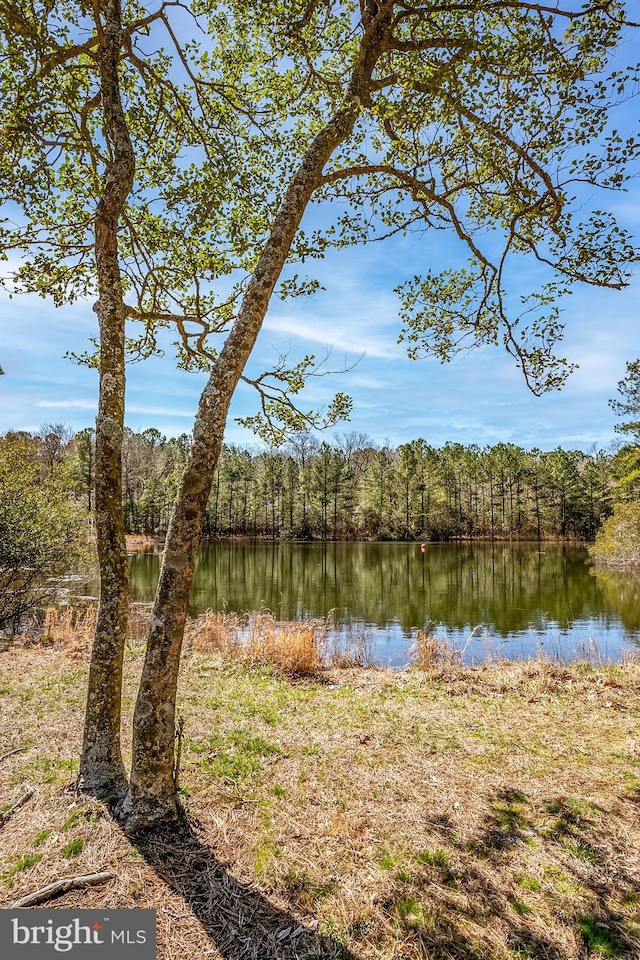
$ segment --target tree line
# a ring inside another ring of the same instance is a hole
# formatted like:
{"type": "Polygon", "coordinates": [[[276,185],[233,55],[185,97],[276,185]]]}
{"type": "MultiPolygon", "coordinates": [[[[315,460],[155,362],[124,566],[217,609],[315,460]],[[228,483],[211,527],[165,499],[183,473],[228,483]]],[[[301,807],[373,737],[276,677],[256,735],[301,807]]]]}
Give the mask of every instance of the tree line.
{"type": "MultiPolygon", "coordinates": [[[[256,450],[230,444],[223,445],[204,519],[203,534],[207,538],[248,537],[288,540],[408,540],[576,538],[590,540],[611,512],[620,456],[601,450],[526,449],[510,442],[481,447],[450,442],[438,448],[420,439],[396,446],[375,444],[368,436],[351,431],[322,441],[310,433],[296,433],[282,449],[256,450]]],[[[123,449],[123,509],[127,533],[161,537],[165,532],[190,443],[187,435],[169,439],[153,428],[137,432],[125,430],[123,449]]],[[[93,430],[82,430],[68,443],[76,490],[91,513],[95,448],[93,430]]]]}

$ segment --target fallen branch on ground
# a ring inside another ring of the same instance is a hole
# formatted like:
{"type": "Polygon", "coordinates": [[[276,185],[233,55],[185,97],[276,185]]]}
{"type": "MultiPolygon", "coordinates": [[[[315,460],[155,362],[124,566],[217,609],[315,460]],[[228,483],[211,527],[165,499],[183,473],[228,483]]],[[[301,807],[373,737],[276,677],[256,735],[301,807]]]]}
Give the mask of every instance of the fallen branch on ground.
{"type": "Polygon", "coordinates": [[[24,747],[19,747],[9,751],[5,753],[0,756],[0,762],[4,761],[4,760],[13,755],[24,751],[28,748],[24,747]]]}
{"type": "Polygon", "coordinates": [[[73,889],[96,885],[114,878],[114,874],[109,872],[101,872],[92,874],[60,879],[30,894],[26,895],[12,904],[12,908],[28,907],[37,904],[73,889]]]}
{"type": "Polygon", "coordinates": [[[0,812],[0,825],[4,825],[18,809],[34,796],[37,796],[38,791],[36,787],[29,785],[22,796],[16,801],[6,810],[0,812]]]}

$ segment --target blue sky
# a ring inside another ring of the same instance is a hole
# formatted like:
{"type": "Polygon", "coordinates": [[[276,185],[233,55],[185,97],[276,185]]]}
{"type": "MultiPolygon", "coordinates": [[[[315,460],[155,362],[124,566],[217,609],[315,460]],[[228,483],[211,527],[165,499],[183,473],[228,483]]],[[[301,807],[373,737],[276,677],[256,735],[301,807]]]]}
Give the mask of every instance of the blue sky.
{"type": "MultiPolygon", "coordinates": [[[[530,393],[512,359],[499,348],[482,348],[441,366],[436,360],[409,361],[397,338],[400,327],[394,286],[404,275],[407,263],[437,261],[437,237],[334,252],[313,270],[327,289],[310,298],[273,302],[250,364],[255,371],[271,364],[279,352],[290,351],[291,359],[314,351],[320,358],[329,347],[333,350],[327,366],[337,370],[363,356],[352,371],[312,381],[305,392],[308,405],[326,403],[337,389],[350,393],[354,402],[351,421],[335,429],[362,431],[379,443],[388,439],[393,445],[421,436],[436,446],[448,441],[489,444],[503,440],[546,449],[559,445],[585,448],[594,443],[604,447],[613,440],[615,419],[607,404],[625,370],[625,362],[640,354],[637,331],[640,314],[640,280],[636,275],[630,287],[620,292],[582,288],[567,300],[563,317],[566,324],[565,355],[580,365],[562,391],[537,398],[530,393]]],[[[95,415],[98,374],[63,357],[67,350],[81,351],[96,332],[96,319],[89,302],[57,309],[33,295],[9,299],[4,294],[0,300],[0,361],[6,373],[0,380],[0,430],[37,430],[43,422],[63,422],[76,430],[92,424],[95,415]]],[[[127,424],[135,429],[153,426],[169,436],[190,431],[204,377],[176,370],[169,345],[165,356],[128,366],[127,424]]],[[[253,389],[241,384],[232,408],[226,436],[230,442],[253,444],[256,438],[233,421],[233,416],[246,415],[257,407],[253,389]]],[[[638,199],[630,193],[627,221],[638,220],[638,199]]]]}
{"type": "MultiPolygon", "coordinates": [[[[436,446],[451,441],[486,444],[504,441],[547,449],[557,446],[574,447],[605,446],[615,439],[613,415],[607,404],[625,370],[625,362],[639,355],[640,279],[636,275],[630,287],[620,292],[583,288],[567,299],[564,320],[566,324],[565,355],[580,365],[562,391],[536,398],[528,390],[512,359],[500,348],[481,348],[442,366],[435,360],[409,361],[397,338],[400,327],[394,286],[404,275],[408,263],[442,263],[439,236],[330,253],[313,271],[327,289],[308,299],[273,301],[250,366],[256,371],[271,365],[278,352],[290,351],[291,360],[313,351],[319,358],[331,347],[330,368],[339,369],[363,356],[352,371],[313,381],[304,392],[309,406],[327,402],[337,389],[350,393],[354,402],[351,421],[334,429],[363,431],[379,444],[388,439],[394,445],[420,436],[436,446]]],[[[9,300],[4,294],[0,300],[0,362],[6,374],[0,380],[0,430],[37,430],[43,422],[63,422],[76,429],[91,425],[95,416],[98,374],[63,357],[66,350],[81,351],[96,332],[96,319],[89,302],[57,309],[37,297],[23,296],[9,300]]],[[[204,376],[177,371],[168,345],[167,355],[128,366],[127,424],[135,429],[153,426],[169,436],[190,431],[204,376]]],[[[226,435],[230,442],[256,444],[254,435],[234,423],[233,417],[254,412],[257,400],[251,387],[241,384],[233,405],[226,435]]],[[[630,193],[627,221],[637,221],[640,204],[630,193]]]]}
{"type": "MultiPolygon", "coordinates": [[[[327,404],[338,389],[353,396],[353,417],[333,431],[359,431],[380,445],[387,440],[394,445],[420,437],[437,446],[449,441],[484,445],[506,440],[527,447],[605,447],[615,441],[615,417],[607,405],[625,371],[625,363],[639,356],[640,275],[622,292],[581,287],[564,303],[565,342],[561,353],[580,366],[561,391],[537,398],[530,393],[512,358],[501,348],[482,348],[442,366],[435,360],[410,361],[397,339],[401,327],[394,287],[406,277],[425,269],[461,265],[451,241],[439,233],[328,253],[325,260],[313,263],[310,272],[325,288],[312,297],[282,302],[274,297],[249,368],[255,373],[272,366],[277,354],[289,351],[291,361],[313,351],[320,358],[330,348],[329,368],[348,367],[364,355],[350,372],[313,381],[304,392],[304,406],[327,404]]],[[[62,422],[76,430],[94,424],[97,396],[97,373],[64,358],[65,351],[83,352],[97,333],[97,321],[90,301],[57,309],[35,295],[10,298],[0,290],[0,364],[6,374],[0,378],[0,433],[10,430],[37,431],[44,422],[62,422]]],[[[155,427],[168,436],[190,432],[204,376],[177,370],[168,337],[166,355],[128,366],[127,424],[134,429],[155,427]]],[[[622,224],[640,236],[640,182],[633,180],[627,193],[606,195],[602,204],[617,213],[622,224]]],[[[239,385],[227,426],[227,441],[258,446],[255,436],[234,422],[234,416],[245,416],[257,410],[257,397],[248,385],[239,385]]],[[[625,104],[618,128],[625,137],[638,131],[638,100],[625,104]]],[[[513,295],[527,294],[536,284],[531,267],[514,279],[513,295]]]]}

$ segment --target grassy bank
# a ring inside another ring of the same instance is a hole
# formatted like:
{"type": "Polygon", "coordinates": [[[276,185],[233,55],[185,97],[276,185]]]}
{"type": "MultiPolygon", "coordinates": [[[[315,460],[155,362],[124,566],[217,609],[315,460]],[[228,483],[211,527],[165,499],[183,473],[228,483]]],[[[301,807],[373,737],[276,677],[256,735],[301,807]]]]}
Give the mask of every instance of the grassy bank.
{"type": "MultiPolygon", "coordinates": [[[[430,671],[318,670],[309,678],[286,677],[270,666],[246,666],[192,641],[185,659],[179,698],[184,727],[181,783],[188,820],[180,832],[144,837],[134,846],[124,837],[101,804],[74,795],[73,784],[81,735],[86,659],[84,647],[14,647],[1,654],[2,698],[0,780],[5,811],[33,785],[38,792],[10,814],[0,832],[0,905],[5,906],[56,879],[105,870],[114,875],[107,883],[62,895],[47,906],[155,907],[158,911],[159,958],[375,958],[486,959],[640,957],[640,666],[563,666],[543,661],[468,669],[444,662],[430,671]]],[[[131,653],[127,659],[124,734],[127,743],[140,656],[131,653]]]]}

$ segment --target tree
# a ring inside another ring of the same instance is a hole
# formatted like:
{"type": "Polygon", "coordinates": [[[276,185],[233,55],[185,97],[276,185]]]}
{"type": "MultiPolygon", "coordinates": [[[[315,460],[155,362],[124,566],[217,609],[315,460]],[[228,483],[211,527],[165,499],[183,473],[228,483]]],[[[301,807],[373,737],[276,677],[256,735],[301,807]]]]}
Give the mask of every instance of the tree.
{"type": "Polygon", "coordinates": [[[581,531],[589,540],[594,538],[602,520],[608,518],[612,511],[612,492],[610,480],[611,472],[610,458],[594,444],[583,464],[581,475],[581,484],[582,502],[581,531]]]}
{"type": "MultiPolygon", "coordinates": [[[[253,215],[241,199],[250,197],[240,170],[232,174],[239,191],[235,219],[223,200],[230,177],[219,158],[234,152],[244,116],[230,109],[228,125],[219,110],[243,90],[244,58],[227,64],[223,88],[190,89],[190,67],[168,15],[182,5],[164,2],[153,14],[129,7],[124,22],[120,0],[100,0],[91,6],[0,0],[0,86],[3,102],[3,125],[0,134],[0,203],[7,214],[0,223],[2,257],[15,250],[25,258],[7,282],[13,295],[26,290],[52,298],[57,307],[81,297],[95,296],[99,330],[97,350],[78,358],[99,369],[100,391],[95,437],[95,524],[101,584],[99,610],[92,652],[79,782],[82,788],[98,796],[121,794],[127,785],[120,744],[122,665],[128,610],[128,571],[121,497],[126,353],[141,358],[154,351],[159,329],[173,325],[178,333],[178,353],[184,364],[203,354],[203,338],[211,329],[224,329],[232,301],[214,296],[208,286],[212,276],[227,273],[246,258],[253,215]],[[145,48],[152,27],[162,29],[177,53],[178,68],[151,37],[145,48]],[[128,337],[127,321],[142,322],[142,332],[128,337]],[[176,222],[175,207],[180,202],[182,221],[176,222]],[[201,162],[194,173],[193,156],[194,150],[201,162]]],[[[259,172],[253,172],[251,203],[261,196],[259,172]]]]}
{"type": "Polygon", "coordinates": [[[289,440],[289,445],[298,466],[300,490],[302,500],[301,511],[301,519],[298,533],[303,538],[310,537],[309,502],[311,476],[310,465],[317,451],[318,443],[317,439],[307,431],[298,431],[293,433],[289,440]]]}
{"type": "Polygon", "coordinates": [[[609,405],[619,417],[627,418],[613,428],[618,432],[630,435],[634,443],[640,443],[640,397],[640,359],[626,363],[626,376],[618,382],[618,393],[622,396],[622,400],[613,399],[609,401],[609,405]]]}
{"type": "MultiPolygon", "coordinates": [[[[166,235],[209,275],[237,269],[242,276],[211,329],[222,336],[215,348],[205,347],[203,327],[192,337],[210,374],[196,416],[192,442],[170,522],[135,715],[131,779],[122,810],[128,830],[175,816],[174,726],[177,677],[188,596],[202,523],[221,448],[230,401],[242,376],[261,392],[263,425],[300,429],[311,420],[290,405],[313,366],[313,358],[257,376],[245,369],[285,264],[322,254],[330,246],[364,242],[407,231],[447,229],[460,242],[466,266],[435,273],[416,256],[416,275],[400,288],[403,340],[414,358],[429,352],[444,360],[471,345],[504,343],[535,393],[560,386],[571,366],[553,353],[562,335],[557,299],[576,281],[617,288],[625,285],[635,253],[628,236],[610,216],[594,209],[583,224],[575,221],[574,184],[621,190],[639,146],[607,127],[611,105],[634,85],[636,71],[611,71],[607,63],[627,23],[623,3],[613,0],[579,8],[570,0],[564,7],[513,0],[410,4],[395,0],[325,3],[291,0],[279,5],[233,0],[223,3],[198,3],[202,21],[217,41],[202,49],[176,45],[176,55],[190,82],[189,94],[177,101],[159,53],[143,93],[128,79],[142,121],[130,110],[129,121],[163,155],[144,154],[151,172],[136,196],[142,212],[148,185],[165,182],[175,216],[166,235]],[[231,102],[231,116],[252,116],[251,136],[242,138],[244,182],[235,163],[232,189],[220,191],[219,169],[228,169],[238,155],[237,141],[213,142],[211,124],[194,131],[187,119],[202,99],[220,120],[219,102],[231,102]],[[517,309],[508,290],[526,255],[548,271],[548,280],[517,309]],[[206,221],[208,231],[214,223],[242,255],[216,257],[210,242],[199,248],[184,225],[206,221]],[[339,201],[342,211],[333,223],[306,236],[300,223],[311,202],[339,201]],[[200,136],[209,149],[185,175],[179,149],[200,136]],[[175,134],[169,124],[158,137],[153,118],[166,116],[166,97],[184,120],[175,134]]],[[[139,50],[141,29],[166,20],[168,7],[119,29],[116,7],[105,2],[104,15],[113,31],[96,22],[81,54],[129,77],[144,75],[152,55],[139,50]]],[[[150,338],[167,313],[167,287],[152,255],[150,270],[136,269],[139,241],[166,248],[167,239],[148,211],[119,238],[132,274],[127,278],[150,338]]],[[[280,292],[313,290],[313,282],[285,277],[280,292]]],[[[193,272],[178,287],[181,303],[195,302],[193,272]]],[[[68,58],[69,42],[49,52],[46,66],[68,58]]],[[[28,32],[14,15],[13,28],[27,44],[28,32]]],[[[85,63],[78,82],[87,107],[86,75],[85,63]]],[[[16,104],[25,116],[41,103],[16,104]]],[[[329,414],[345,411],[343,397],[329,414]]],[[[76,109],[79,130],[87,113],[76,109]]]]}
{"type": "Polygon", "coordinates": [[[70,493],[71,483],[67,465],[61,460],[50,466],[41,459],[42,445],[35,439],[8,434],[0,439],[0,627],[16,626],[25,614],[50,600],[55,594],[55,578],[89,561],[90,555],[87,544],[88,528],[86,514],[70,493]]]}
{"type": "Polygon", "coordinates": [[[636,502],[616,504],[613,515],[606,519],[597,534],[592,551],[594,558],[601,563],[613,566],[637,566],[640,562],[640,504],[636,502]]]}
{"type": "Polygon", "coordinates": [[[616,431],[627,435],[630,441],[619,450],[616,457],[616,463],[618,479],[618,492],[623,499],[638,500],[640,489],[640,419],[640,359],[626,363],[626,375],[618,384],[618,393],[622,396],[623,400],[611,399],[608,404],[618,416],[627,418],[613,427],[616,431]]]}
{"type": "MultiPolygon", "coordinates": [[[[622,5],[612,1],[579,10],[506,0],[498,2],[408,5],[394,0],[364,0],[360,5],[288,4],[277,10],[287,22],[270,22],[270,40],[280,56],[307,73],[304,94],[290,104],[290,127],[279,129],[276,160],[282,175],[281,197],[229,333],[212,365],[195,420],[193,440],[169,527],[135,712],[132,771],[123,813],[128,830],[177,815],[173,754],[176,683],[188,600],[203,517],[222,442],[229,403],[254,346],[275,287],[288,259],[300,252],[299,228],[311,199],[339,198],[352,206],[334,228],[301,249],[308,254],[325,248],[336,234],[340,244],[368,239],[372,219],[388,234],[416,226],[452,229],[470,253],[470,267],[416,278],[404,287],[404,334],[412,357],[427,350],[445,359],[469,343],[505,342],[534,392],[560,386],[569,366],[552,353],[562,333],[556,299],[575,281],[623,287],[634,252],[627,235],[611,218],[596,211],[585,225],[573,222],[569,189],[577,179],[615,190],[625,181],[625,164],[637,153],[637,145],[605,131],[607,108],[615,90],[623,89],[630,76],[600,77],[626,21],[622,5]],[[526,300],[521,316],[508,313],[508,262],[528,253],[552,270],[552,279],[526,300]],[[500,230],[501,248],[491,237],[483,250],[481,231],[488,224],[500,230]],[[576,150],[603,137],[600,155],[576,150]]],[[[252,35],[262,29],[263,6],[232,2],[234,30],[252,35]]],[[[266,89],[282,89],[281,58],[264,79],[266,89]]]]}
{"type": "Polygon", "coordinates": [[[73,437],[73,431],[62,423],[46,423],[41,426],[39,433],[40,443],[40,454],[48,469],[51,471],[63,461],[66,449],[73,437]]]}
{"type": "MultiPolygon", "coordinates": [[[[122,791],[127,780],[120,747],[122,665],[129,604],[128,571],[121,498],[121,457],[124,420],[126,287],[119,255],[119,234],[125,206],[133,188],[135,165],[134,148],[122,103],[120,61],[124,34],[130,42],[139,24],[124,32],[119,0],[111,0],[72,9],[45,2],[37,9],[21,0],[1,0],[0,41],[2,48],[0,83],[5,108],[0,146],[1,202],[4,209],[18,207],[19,217],[5,217],[2,223],[3,256],[8,249],[23,253],[24,261],[10,279],[11,294],[25,290],[52,297],[56,306],[93,293],[100,334],[97,356],[89,360],[100,370],[100,390],[95,435],[95,527],[101,584],[99,607],[91,661],[80,778],[85,788],[99,796],[122,791]]],[[[141,111],[141,126],[154,108],[141,111]]],[[[127,92],[136,95],[131,83],[127,92]]]]}
{"type": "Polygon", "coordinates": [[[626,363],[626,375],[618,384],[618,392],[623,400],[611,399],[609,405],[623,421],[615,426],[615,430],[629,436],[630,442],[625,444],[615,453],[614,464],[616,477],[615,502],[612,516],[606,518],[596,536],[593,553],[597,561],[611,565],[637,565],[640,561],[640,423],[640,359],[626,363]]]}
{"type": "Polygon", "coordinates": [[[73,477],[78,491],[86,499],[87,509],[90,515],[93,508],[93,496],[95,477],[95,432],[93,428],[85,428],[77,433],[73,439],[72,470],[73,477]]]}

